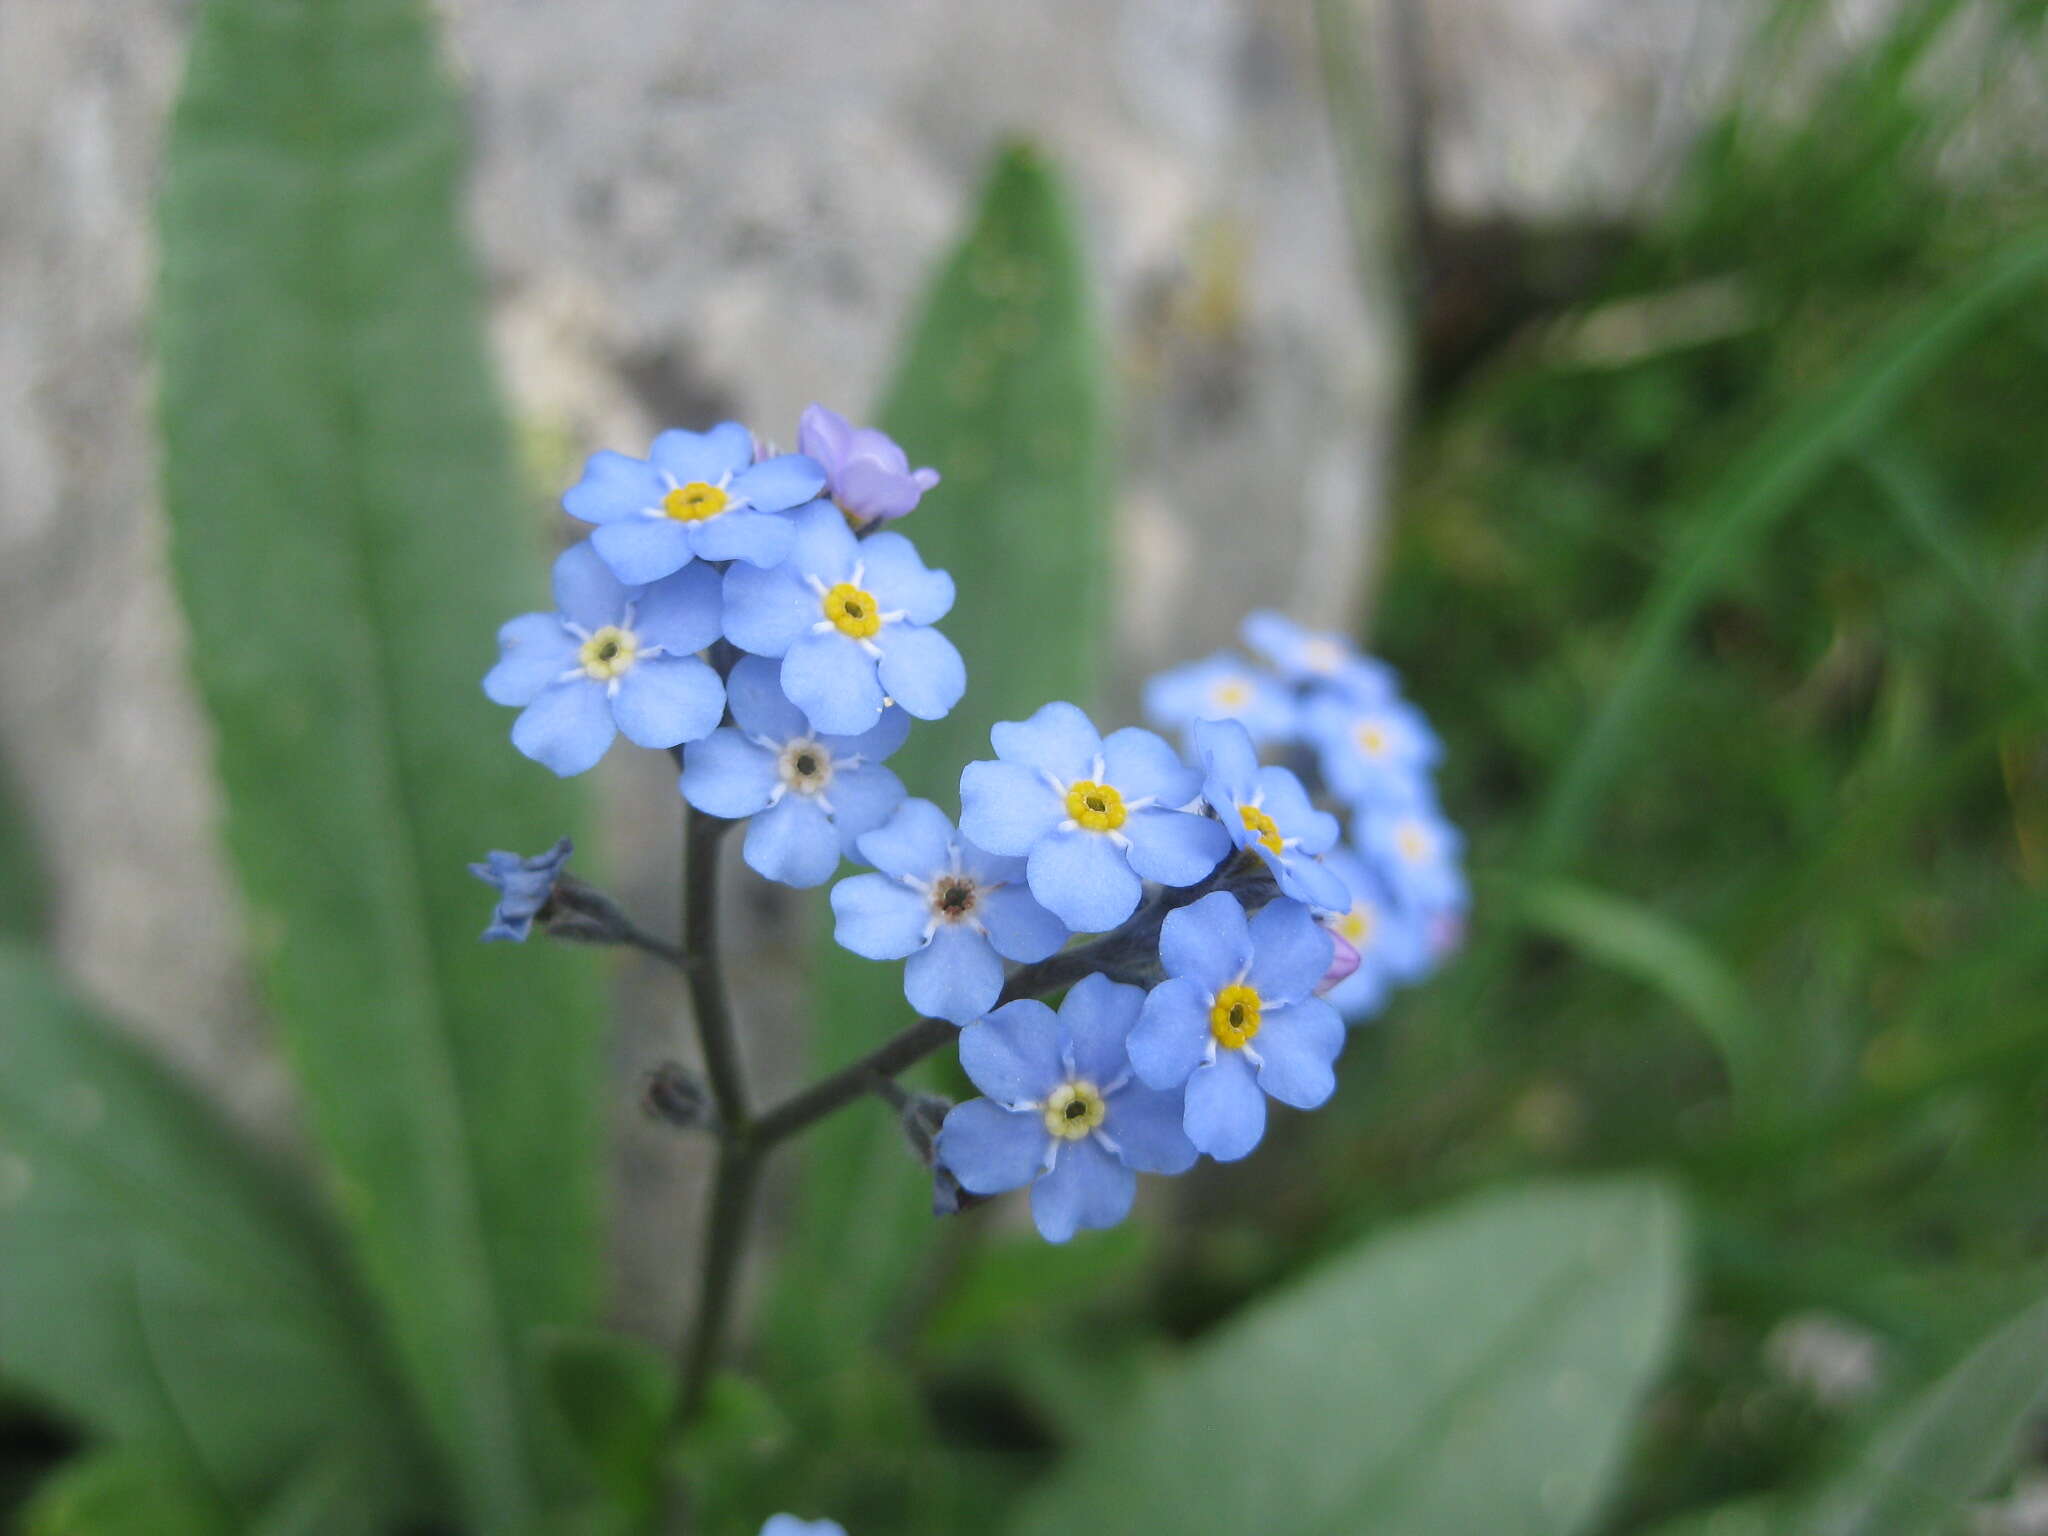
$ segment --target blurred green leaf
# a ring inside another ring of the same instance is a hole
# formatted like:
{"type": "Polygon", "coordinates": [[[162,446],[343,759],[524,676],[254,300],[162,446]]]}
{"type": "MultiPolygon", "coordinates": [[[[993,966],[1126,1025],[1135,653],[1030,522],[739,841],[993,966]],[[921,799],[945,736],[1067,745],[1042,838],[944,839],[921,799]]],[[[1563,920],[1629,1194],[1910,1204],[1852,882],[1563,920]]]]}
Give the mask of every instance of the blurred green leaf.
{"type": "Polygon", "coordinates": [[[578,1322],[592,1307],[599,1242],[598,987],[585,956],[476,943],[489,900],[463,866],[491,846],[536,850],[566,830],[573,797],[506,744],[507,717],[480,695],[496,626],[544,590],[538,541],[525,525],[484,351],[476,276],[458,233],[459,111],[438,62],[428,9],[416,0],[213,0],[203,8],[171,140],[162,217],[161,407],[175,566],[227,797],[227,833],[247,900],[256,955],[360,1255],[475,1526],[516,1530],[537,1506],[523,1411],[534,1326],[578,1322]]]}
{"type": "MultiPolygon", "coordinates": [[[[927,563],[952,572],[959,600],[942,626],[965,656],[970,684],[961,703],[945,721],[919,724],[892,763],[912,790],[955,814],[959,768],[989,752],[988,727],[998,719],[1021,718],[1053,698],[1090,704],[1097,678],[1107,556],[1108,428],[1104,367],[1084,259],[1064,191],[1036,152],[1017,146],[996,163],[967,236],[948,259],[910,336],[881,420],[917,464],[935,465],[945,477],[905,525],[927,563]]],[[[905,1285],[930,1241],[929,1187],[917,1173],[888,1114],[852,1111],[808,1139],[801,1236],[785,1260],[774,1342],[813,1369],[867,1345],[882,1318],[905,1301],[905,1285]]],[[[851,957],[824,938],[816,967],[813,1062],[822,1069],[855,1058],[909,1021],[899,968],[851,957]]]]}
{"type": "Polygon", "coordinates": [[[550,1398],[568,1428],[571,1442],[589,1463],[595,1481],[628,1524],[645,1525],[655,1515],[660,1491],[661,1451],[674,1393],[673,1365],[644,1341],[615,1334],[581,1331],[550,1338],[545,1346],[544,1367],[550,1398]]]}
{"type": "Polygon", "coordinates": [[[5,762],[0,762],[0,937],[32,942],[44,938],[49,920],[46,880],[41,852],[14,785],[10,781],[5,762]]]}
{"type": "Polygon", "coordinates": [[[2003,1326],[1926,1392],[1881,1427],[1859,1459],[1783,1529],[1788,1536],[1932,1536],[1954,1529],[1968,1502],[1984,1494],[1999,1473],[2013,1465],[2025,1427],[2048,1403],[2048,1303],[2043,1301],[2003,1326]]]}
{"type": "Polygon", "coordinates": [[[221,1501],[176,1457],[130,1448],[91,1453],[68,1464],[42,1483],[20,1519],[21,1536],[231,1536],[239,1527],[221,1501]]]}
{"type": "Polygon", "coordinates": [[[1252,1307],[1160,1374],[1130,1407],[1100,1421],[1063,1470],[1035,1492],[1013,1529],[1020,1536],[1053,1536],[1083,1523],[1100,1536],[1174,1531],[1179,1536],[1338,1536],[1380,1531],[1408,1536],[1580,1532],[1596,1516],[1617,1469],[1635,1408],[1665,1356],[1683,1295],[1681,1213],[1662,1185],[1633,1180],[1537,1187],[1484,1197],[1371,1242],[1252,1307]]]}
{"type": "Polygon", "coordinates": [[[1519,906],[1524,920],[1534,929],[1565,942],[1588,957],[1639,979],[1691,1014],[1720,1050],[1740,1104],[1750,1101],[1763,1063],[1761,1031],[1765,1025],[1754,1002],[1733,970],[1700,938],[1645,905],[1588,887],[1560,881],[1545,881],[1519,889],[1519,906]]]}
{"type": "MultiPolygon", "coordinates": [[[[115,1030],[65,996],[35,960],[0,946],[0,1355],[11,1378],[138,1453],[78,1478],[95,1501],[169,1460],[220,1509],[252,1506],[317,1450],[343,1459],[372,1515],[388,1513],[409,1497],[406,1406],[365,1337],[370,1322],[341,1283],[343,1267],[317,1224],[184,1087],[115,1030]]],[[[68,1509],[84,1492],[57,1501],[68,1509]]]]}

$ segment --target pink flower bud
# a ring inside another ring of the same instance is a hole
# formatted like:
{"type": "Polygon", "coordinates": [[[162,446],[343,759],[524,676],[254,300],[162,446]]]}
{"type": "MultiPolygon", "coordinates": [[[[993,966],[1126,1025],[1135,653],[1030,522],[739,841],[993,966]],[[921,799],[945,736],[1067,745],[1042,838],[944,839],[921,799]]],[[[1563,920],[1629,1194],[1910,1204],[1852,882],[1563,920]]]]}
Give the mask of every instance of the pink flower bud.
{"type": "Polygon", "coordinates": [[[1315,989],[1318,995],[1325,993],[1353,974],[1362,962],[1359,951],[1339,933],[1326,926],[1333,943],[1333,952],[1329,968],[1315,989]]]}

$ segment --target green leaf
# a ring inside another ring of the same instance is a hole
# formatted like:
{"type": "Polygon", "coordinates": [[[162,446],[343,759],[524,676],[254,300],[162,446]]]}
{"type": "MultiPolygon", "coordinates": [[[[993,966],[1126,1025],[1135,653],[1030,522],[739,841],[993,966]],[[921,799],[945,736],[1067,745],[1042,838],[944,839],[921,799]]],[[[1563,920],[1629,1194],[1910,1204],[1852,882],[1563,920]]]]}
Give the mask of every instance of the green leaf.
{"type": "Polygon", "coordinates": [[[1017,1536],[1055,1536],[1082,1523],[1097,1536],[1244,1536],[1351,1536],[1364,1531],[1416,1536],[1559,1536],[1588,1528],[1613,1480],[1636,1405],[1665,1357],[1683,1293],[1681,1223],[1675,1200],[1656,1183],[1632,1180],[1531,1188],[1478,1199],[1372,1242],[1265,1300],[1189,1350],[1125,1408],[1101,1418],[1067,1465],[1026,1503],[1017,1536]]]}
{"type": "Polygon", "coordinates": [[[1955,1528],[1967,1502],[1986,1493],[1995,1478],[2013,1464],[2024,1428],[2048,1405],[2048,1302],[2042,1302],[2002,1327],[1924,1394],[1881,1427],[1857,1463],[1822,1491],[1784,1532],[1812,1536],[1935,1536],[1955,1528]]]}
{"type": "Polygon", "coordinates": [[[1552,880],[1523,887],[1518,903],[1527,925],[1651,986],[1691,1015],[1719,1048],[1740,1104],[1751,1102],[1764,1064],[1763,1019],[1735,971],[1699,938],[1647,906],[1593,888],[1552,880]]]}
{"type": "Polygon", "coordinates": [[[550,1399],[566,1425],[571,1439],[617,1512],[634,1524],[643,1525],[657,1513],[663,1440],[670,1423],[674,1388],[673,1365],[645,1342],[619,1335],[584,1330],[551,1338],[544,1349],[544,1368],[550,1399]]]}
{"type": "Polygon", "coordinates": [[[44,938],[49,920],[47,888],[42,856],[30,824],[7,773],[5,761],[0,761],[0,937],[31,941],[44,938]]]}
{"type": "Polygon", "coordinates": [[[86,1455],[65,1465],[42,1484],[22,1514],[20,1529],[24,1536],[232,1536],[238,1525],[217,1497],[177,1457],[132,1449],[119,1449],[86,1455]]]}
{"type": "Polygon", "coordinates": [[[483,346],[476,275],[458,233],[459,117],[419,0],[213,0],[203,9],[172,134],[162,219],[161,408],[175,567],[227,798],[227,836],[247,901],[256,955],[358,1251],[474,1526],[517,1530],[538,1505],[523,1409],[534,1326],[578,1322],[592,1307],[599,1240],[598,988],[585,956],[477,944],[489,897],[464,871],[487,847],[544,848],[572,821],[573,797],[506,743],[508,718],[479,692],[496,626],[544,592],[541,538],[525,524],[483,346]]]}
{"type": "MultiPolygon", "coordinates": [[[[948,258],[912,331],[881,419],[916,463],[936,466],[945,478],[903,525],[928,564],[951,571],[959,598],[942,626],[966,658],[969,690],[945,721],[918,724],[892,764],[912,791],[956,814],[958,774],[968,760],[989,756],[989,727],[1061,698],[1089,706],[1097,682],[1108,546],[1109,438],[1104,366],[1083,254],[1064,192],[1052,170],[1029,148],[1015,147],[998,159],[966,237],[948,258]]],[[[905,1300],[905,1284],[930,1241],[929,1193],[886,1113],[853,1111],[808,1138],[801,1238],[785,1262],[774,1342],[813,1368],[872,1340],[877,1322],[905,1300]]],[[[901,967],[859,960],[830,943],[829,928],[819,939],[813,1064],[831,1069],[871,1049],[912,1018],[901,992],[901,967]]]]}
{"type": "Polygon", "coordinates": [[[342,1456],[355,1480],[376,1491],[365,1505],[386,1512],[407,1496],[406,1407],[365,1338],[368,1319],[340,1279],[341,1267],[324,1232],[191,1093],[111,1027],[63,995],[36,961],[0,946],[0,1355],[11,1379],[142,1455],[129,1469],[171,1461],[219,1507],[242,1507],[259,1499],[317,1450],[342,1456]]]}

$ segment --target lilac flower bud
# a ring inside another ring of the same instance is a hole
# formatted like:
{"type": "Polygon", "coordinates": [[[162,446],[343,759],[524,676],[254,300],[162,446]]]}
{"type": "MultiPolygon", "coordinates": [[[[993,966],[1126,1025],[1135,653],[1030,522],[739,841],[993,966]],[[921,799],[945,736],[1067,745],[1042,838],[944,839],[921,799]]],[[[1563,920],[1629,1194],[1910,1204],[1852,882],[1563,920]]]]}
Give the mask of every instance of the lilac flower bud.
{"type": "Polygon", "coordinates": [[[927,467],[911,470],[904,450],[879,429],[853,427],[847,420],[822,405],[812,404],[801,414],[798,437],[800,452],[822,465],[826,475],[825,493],[856,526],[904,516],[915,508],[924,493],[939,484],[939,472],[927,467]]]}
{"type": "Polygon", "coordinates": [[[1329,968],[1314,990],[1316,995],[1322,996],[1355,973],[1361,964],[1361,954],[1342,934],[1328,924],[1323,924],[1333,942],[1333,952],[1329,968]]]}

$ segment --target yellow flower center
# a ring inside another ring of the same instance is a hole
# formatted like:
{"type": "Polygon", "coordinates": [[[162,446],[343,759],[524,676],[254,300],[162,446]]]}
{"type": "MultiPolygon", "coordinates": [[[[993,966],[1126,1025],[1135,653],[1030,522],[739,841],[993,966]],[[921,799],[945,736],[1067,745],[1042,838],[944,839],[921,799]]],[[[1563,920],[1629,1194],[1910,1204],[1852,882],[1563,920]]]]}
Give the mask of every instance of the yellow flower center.
{"type": "Polygon", "coordinates": [[[1375,914],[1370,907],[1359,905],[1338,919],[1335,925],[1340,935],[1355,948],[1363,951],[1370,942],[1375,927],[1375,914]]]}
{"type": "Polygon", "coordinates": [[[1385,755],[1390,745],[1386,731],[1377,722],[1368,721],[1359,723],[1354,732],[1354,739],[1361,752],[1369,757],[1378,758],[1385,755]]]}
{"type": "Polygon", "coordinates": [[[585,673],[593,679],[604,681],[620,676],[631,667],[637,652],[637,641],[632,632],[613,626],[604,626],[593,633],[580,647],[579,659],[585,673]]]}
{"type": "Polygon", "coordinates": [[[1305,642],[1300,653],[1301,660],[1306,668],[1320,674],[1334,673],[1344,660],[1345,653],[1342,646],[1326,637],[1313,637],[1305,642]]]}
{"type": "Polygon", "coordinates": [[[1251,806],[1240,806],[1240,815],[1244,826],[1255,835],[1255,840],[1277,856],[1284,851],[1284,843],[1276,823],[1261,809],[1251,806]]]}
{"type": "Polygon", "coordinates": [[[1398,827],[1395,837],[1397,850],[1408,863],[1419,863],[1428,858],[1432,850],[1432,841],[1426,830],[1418,822],[1406,821],[1398,827]]]}
{"type": "Polygon", "coordinates": [[[1220,990],[1210,1010],[1210,1032],[1217,1043],[1229,1049],[1241,1049],[1257,1035],[1261,1026],[1262,1000],[1256,988],[1235,983],[1220,990]]]}
{"type": "Polygon", "coordinates": [[[663,499],[662,509],[670,519],[687,522],[700,522],[716,517],[726,510],[730,498],[725,490],[700,481],[692,481],[669,491],[663,499]]]}
{"type": "Polygon", "coordinates": [[[1106,1116],[1107,1106],[1100,1092],[1093,1083],[1083,1080],[1061,1084],[1044,1101],[1043,1117],[1048,1132],[1060,1140],[1080,1140],[1102,1124],[1106,1116]]]}
{"type": "Polygon", "coordinates": [[[1227,678],[1216,683],[1210,690],[1211,707],[1227,711],[1235,711],[1242,708],[1249,702],[1251,690],[1241,679],[1227,678]]]}
{"type": "Polygon", "coordinates": [[[1128,817],[1120,792],[1112,786],[1082,779],[1072,784],[1067,792],[1065,803],[1068,816],[1082,827],[1092,831],[1104,832],[1118,830],[1128,817]]]}
{"type": "Polygon", "coordinates": [[[831,755],[813,740],[800,739],[786,744],[778,759],[778,768],[781,779],[788,789],[807,796],[821,793],[831,782],[834,771],[831,755]]]}
{"type": "Polygon", "coordinates": [[[824,596],[822,606],[826,619],[843,634],[855,639],[868,639],[879,631],[882,623],[878,607],[872,593],[850,583],[841,582],[829,589],[824,596]]]}

